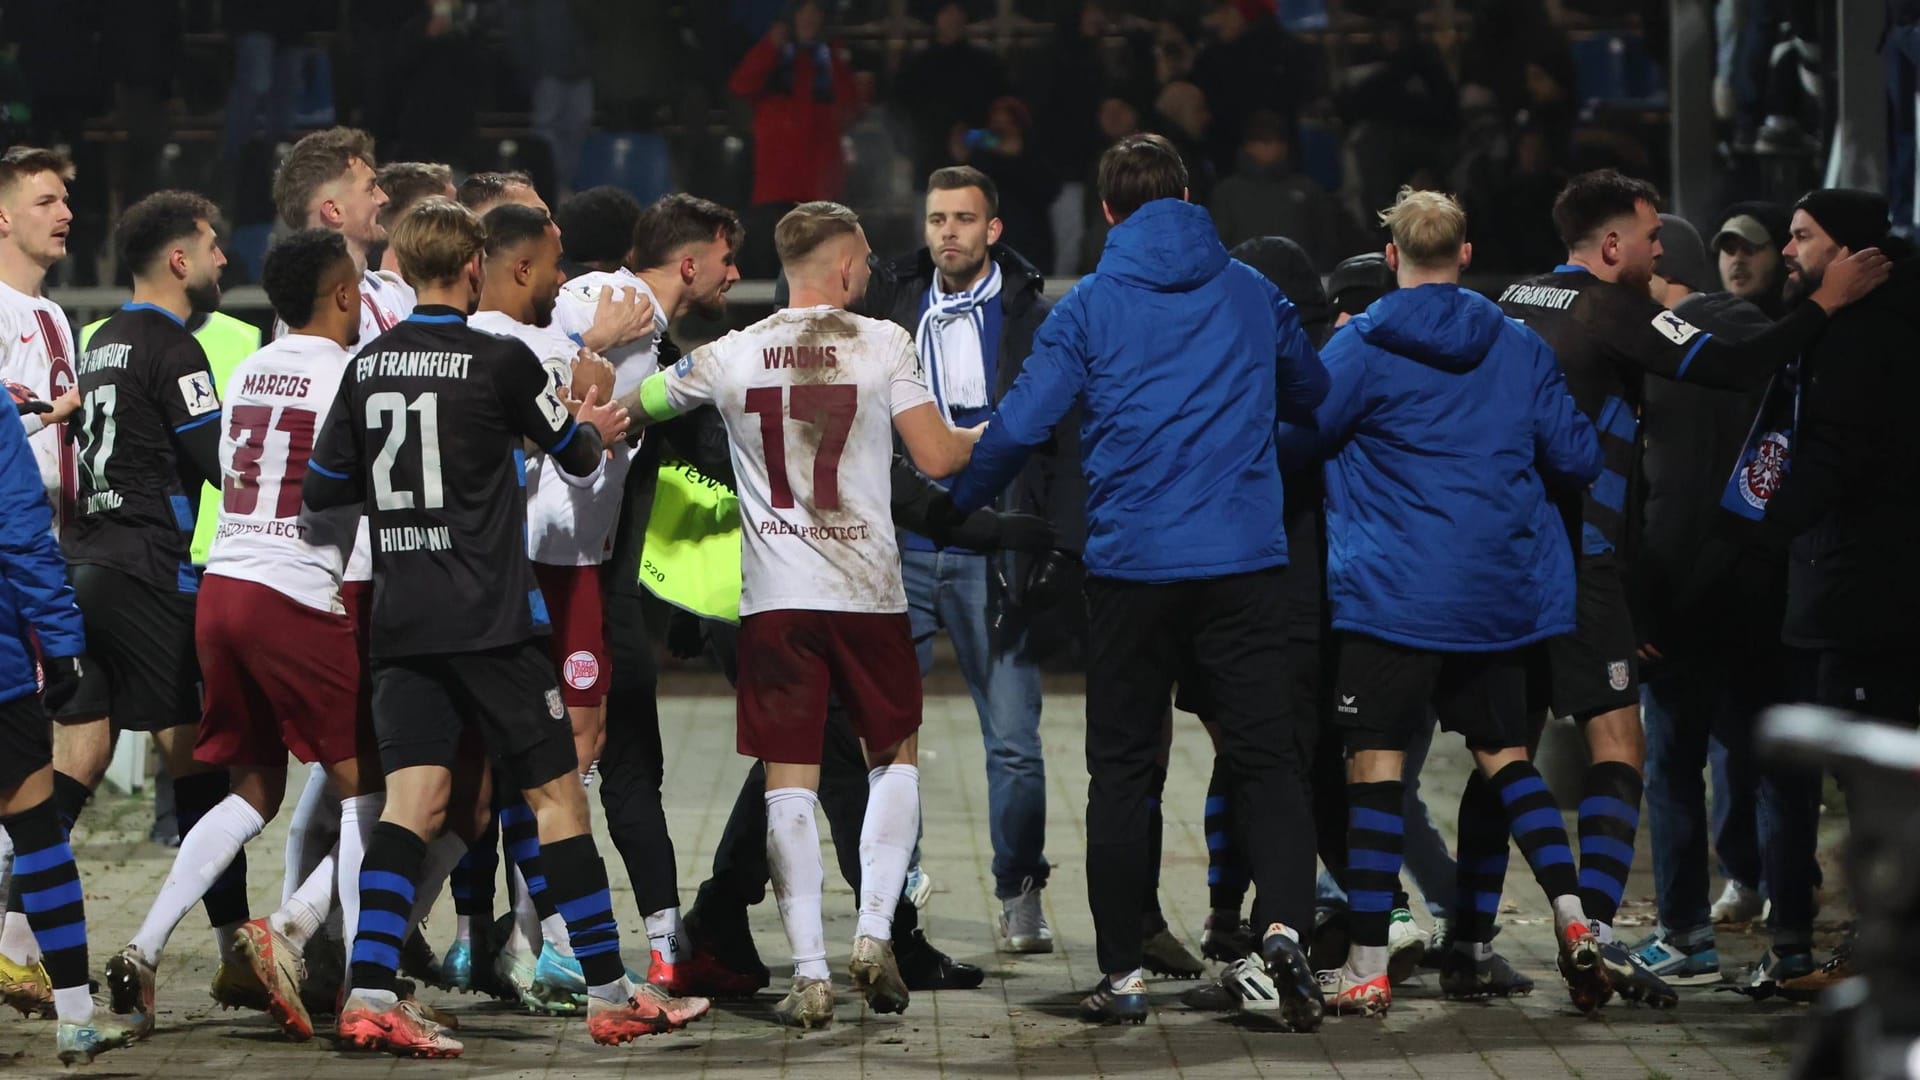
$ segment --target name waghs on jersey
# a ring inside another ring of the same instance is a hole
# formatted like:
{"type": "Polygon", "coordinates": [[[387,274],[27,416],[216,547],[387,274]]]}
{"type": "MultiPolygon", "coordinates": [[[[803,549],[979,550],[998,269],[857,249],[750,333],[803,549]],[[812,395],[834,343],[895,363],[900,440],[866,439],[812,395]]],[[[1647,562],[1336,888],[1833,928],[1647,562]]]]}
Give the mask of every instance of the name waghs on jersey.
{"type": "Polygon", "coordinates": [[[398,377],[467,378],[472,354],[441,351],[399,351],[370,354],[355,358],[356,378],[362,381],[375,377],[398,377]]]}

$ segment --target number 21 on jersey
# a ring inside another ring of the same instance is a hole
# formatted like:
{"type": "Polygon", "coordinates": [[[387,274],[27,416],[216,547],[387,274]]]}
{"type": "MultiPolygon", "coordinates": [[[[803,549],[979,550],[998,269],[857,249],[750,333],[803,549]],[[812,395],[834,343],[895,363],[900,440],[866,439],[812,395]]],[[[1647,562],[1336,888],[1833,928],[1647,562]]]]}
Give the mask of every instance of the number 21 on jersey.
{"type": "Polygon", "coordinates": [[[838,467],[857,412],[858,387],[840,384],[804,384],[791,387],[762,387],[747,389],[743,411],[758,415],[772,508],[789,509],[795,506],[787,469],[784,421],[790,413],[794,420],[823,429],[814,453],[812,503],[816,509],[835,510],[840,508],[838,467]]]}

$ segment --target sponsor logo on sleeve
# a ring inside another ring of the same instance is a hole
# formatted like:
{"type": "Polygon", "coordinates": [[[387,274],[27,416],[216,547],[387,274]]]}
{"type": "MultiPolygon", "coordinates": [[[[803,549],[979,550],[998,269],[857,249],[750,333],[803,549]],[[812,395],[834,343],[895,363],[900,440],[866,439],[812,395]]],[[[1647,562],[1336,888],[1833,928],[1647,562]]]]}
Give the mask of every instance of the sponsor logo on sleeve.
{"type": "Polygon", "coordinates": [[[201,371],[182,376],[177,381],[187,413],[191,416],[198,416],[219,410],[220,404],[209,372],[201,371]]]}
{"type": "Polygon", "coordinates": [[[1703,332],[1700,328],[1696,327],[1672,312],[1666,311],[1656,316],[1652,323],[1653,327],[1676,345],[1684,345],[1703,332]]]}
{"type": "Polygon", "coordinates": [[[561,720],[567,717],[560,690],[556,687],[545,690],[545,701],[550,717],[555,720],[561,720]]]}
{"type": "Polygon", "coordinates": [[[676,364],[673,370],[675,376],[683,379],[689,377],[694,367],[694,358],[690,354],[682,357],[676,364]]]}
{"type": "Polygon", "coordinates": [[[593,653],[580,649],[567,656],[563,664],[563,676],[568,686],[576,690],[589,690],[595,686],[600,677],[600,665],[593,653]]]}

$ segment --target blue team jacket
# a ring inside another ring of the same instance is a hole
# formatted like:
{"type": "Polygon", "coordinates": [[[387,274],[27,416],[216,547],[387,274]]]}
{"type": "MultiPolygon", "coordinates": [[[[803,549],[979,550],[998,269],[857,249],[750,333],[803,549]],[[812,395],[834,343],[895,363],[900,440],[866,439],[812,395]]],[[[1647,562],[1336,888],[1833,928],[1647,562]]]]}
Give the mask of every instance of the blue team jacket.
{"type": "Polygon", "coordinates": [[[0,415],[0,704],[37,692],[33,638],[36,631],[43,650],[50,657],[77,656],[86,651],[81,619],[52,528],[52,511],[21,422],[12,415],[0,415]]]}
{"type": "Polygon", "coordinates": [[[1390,293],[1336,334],[1323,351],[1332,386],[1308,425],[1282,425],[1281,458],[1288,468],[1325,457],[1328,592],[1334,627],[1418,648],[1463,652],[1504,650],[1574,630],[1575,622],[1574,562],[1566,528],[1547,498],[1547,486],[1583,488],[1601,473],[1602,459],[1596,431],[1572,402],[1550,347],[1488,299],[1456,286],[1435,284],[1390,293]]]}
{"type": "Polygon", "coordinates": [[[1077,402],[1082,405],[1081,466],[1088,482],[1086,568],[1092,575],[1151,583],[1210,578],[1286,564],[1282,484],[1275,456],[1276,409],[1311,410],[1326,393],[1327,376],[1289,301],[1257,271],[1228,257],[1206,209],[1172,199],[1150,202],[1111,230],[1099,265],[1059,302],[1039,330],[1022,373],[999,403],[967,469],[950,489],[957,505],[968,510],[984,505],[1015,475],[1029,450],[1046,442],[1055,426],[1077,402]]]}

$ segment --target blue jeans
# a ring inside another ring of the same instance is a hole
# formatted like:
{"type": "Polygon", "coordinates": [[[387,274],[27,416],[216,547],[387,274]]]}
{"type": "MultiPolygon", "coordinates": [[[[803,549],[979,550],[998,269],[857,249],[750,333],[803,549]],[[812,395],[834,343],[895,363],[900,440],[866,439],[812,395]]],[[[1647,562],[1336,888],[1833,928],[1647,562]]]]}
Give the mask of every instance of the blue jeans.
{"type": "Polygon", "coordinates": [[[267,138],[273,140],[285,137],[293,128],[295,97],[303,69],[304,50],[294,46],[280,47],[268,33],[248,31],[234,38],[234,77],[226,112],[225,147],[230,156],[250,137],[263,129],[267,138]]]}
{"type": "MultiPolygon", "coordinates": [[[[1449,918],[1449,903],[1457,890],[1455,865],[1444,840],[1439,834],[1420,795],[1420,777],[1431,747],[1435,724],[1429,723],[1419,727],[1406,749],[1403,767],[1404,796],[1403,817],[1405,828],[1403,843],[1403,867],[1419,890],[1432,919],[1449,918]]],[[[1346,910],[1348,903],[1346,895],[1332,875],[1323,868],[1316,881],[1316,909],[1321,910],[1346,910]]]]}
{"type": "Polygon", "coordinates": [[[1028,656],[1025,633],[1013,633],[1008,640],[997,640],[989,624],[994,598],[988,585],[989,558],[983,555],[902,550],[902,568],[912,630],[923,676],[931,669],[933,636],[942,628],[949,634],[962,675],[978,711],[985,750],[995,895],[1003,900],[1017,896],[1027,887],[1044,887],[1050,868],[1043,854],[1046,810],[1045,774],[1040,735],[1041,683],[1038,665],[1028,656]]]}
{"type": "MultiPolygon", "coordinates": [[[[1716,802],[1723,792],[1751,799],[1757,876],[1774,902],[1769,924],[1776,947],[1806,947],[1811,943],[1812,895],[1820,876],[1814,856],[1820,800],[1820,773],[1759,765],[1753,741],[1756,714],[1764,707],[1792,696],[1785,692],[1794,681],[1812,684],[1805,660],[1764,651],[1737,663],[1704,661],[1677,664],[1643,685],[1643,717],[1647,746],[1646,793],[1660,925],[1676,934],[1710,931],[1704,790],[1700,771],[1708,765],[1710,741],[1718,741],[1725,755],[1724,783],[1716,772],[1716,802]]],[[[1730,868],[1746,856],[1738,839],[1721,856],[1730,868]]],[[[1737,838],[1740,809],[1728,812],[1728,836],[1737,838]]]]}

